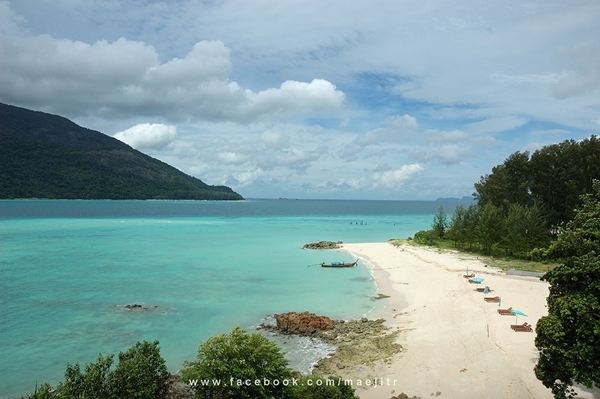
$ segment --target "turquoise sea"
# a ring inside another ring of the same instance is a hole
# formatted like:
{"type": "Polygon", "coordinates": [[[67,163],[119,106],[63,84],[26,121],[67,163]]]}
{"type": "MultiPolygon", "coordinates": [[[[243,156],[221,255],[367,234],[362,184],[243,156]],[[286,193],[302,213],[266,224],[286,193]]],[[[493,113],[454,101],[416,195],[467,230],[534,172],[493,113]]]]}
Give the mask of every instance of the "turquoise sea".
{"type": "MultiPolygon", "coordinates": [[[[440,202],[399,201],[252,200],[237,202],[182,201],[139,201],[16,200],[0,202],[0,397],[10,397],[33,389],[36,383],[60,380],[67,362],[90,362],[100,353],[119,352],[141,339],[160,340],[162,354],[173,372],[180,368],[184,360],[193,358],[198,344],[209,336],[230,330],[235,325],[253,329],[267,316],[277,312],[307,310],[345,319],[361,316],[374,308],[376,289],[368,271],[363,265],[353,269],[335,270],[309,266],[323,261],[350,260],[350,256],[344,252],[301,250],[303,243],[321,240],[341,240],[347,242],[383,241],[393,237],[406,237],[429,225],[440,202]],[[131,312],[119,306],[131,303],[158,305],[158,310],[150,312],[131,312]]],[[[450,211],[455,202],[444,206],[450,211]]]]}

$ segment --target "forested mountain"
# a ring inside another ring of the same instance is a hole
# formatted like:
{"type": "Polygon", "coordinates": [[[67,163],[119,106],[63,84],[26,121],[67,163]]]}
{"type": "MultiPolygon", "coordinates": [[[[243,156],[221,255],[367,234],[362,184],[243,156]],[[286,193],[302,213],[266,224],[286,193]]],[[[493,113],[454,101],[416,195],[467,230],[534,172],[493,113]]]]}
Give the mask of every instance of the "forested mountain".
{"type": "Polygon", "coordinates": [[[226,186],[210,186],[198,179],[188,175],[169,165],[132,148],[118,140],[102,133],[81,127],[67,119],[59,116],[30,110],[0,103],[0,198],[152,199],[240,200],[244,198],[226,186]]]}

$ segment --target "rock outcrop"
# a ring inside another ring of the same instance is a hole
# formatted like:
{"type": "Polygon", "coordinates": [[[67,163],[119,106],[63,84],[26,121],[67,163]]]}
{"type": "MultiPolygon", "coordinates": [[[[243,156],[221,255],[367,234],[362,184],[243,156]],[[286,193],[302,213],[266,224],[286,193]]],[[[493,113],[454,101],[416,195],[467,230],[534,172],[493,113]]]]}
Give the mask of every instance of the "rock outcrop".
{"type": "Polygon", "coordinates": [[[286,334],[309,335],[314,335],[324,331],[333,329],[335,321],[325,316],[320,316],[313,313],[305,312],[300,313],[296,312],[288,312],[281,314],[275,314],[274,317],[276,321],[276,330],[281,333],[286,334]]]}
{"type": "Polygon", "coordinates": [[[117,305],[123,307],[131,311],[150,311],[157,310],[159,306],[155,305],[147,305],[137,304],[133,303],[135,304],[117,305]]]}
{"type": "Polygon", "coordinates": [[[337,249],[341,247],[342,241],[332,242],[334,241],[321,241],[313,243],[308,243],[303,246],[303,249],[337,249]]]}

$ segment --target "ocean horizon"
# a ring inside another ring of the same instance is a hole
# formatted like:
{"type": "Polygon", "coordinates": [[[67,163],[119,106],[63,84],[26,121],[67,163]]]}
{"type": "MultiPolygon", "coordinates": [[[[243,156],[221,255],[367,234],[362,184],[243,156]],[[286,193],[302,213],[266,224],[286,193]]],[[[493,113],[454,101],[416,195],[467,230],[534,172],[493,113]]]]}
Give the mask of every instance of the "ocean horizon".
{"type": "MultiPolygon", "coordinates": [[[[273,313],[292,311],[310,311],[341,319],[361,318],[386,301],[373,300],[377,293],[373,279],[365,265],[345,270],[328,270],[318,267],[319,262],[348,261],[352,257],[344,251],[314,251],[301,249],[304,243],[325,240],[352,242],[379,242],[394,238],[405,238],[429,226],[436,209],[443,204],[449,213],[458,201],[278,200],[252,199],[243,201],[29,200],[0,200],[0,302],[0,352],[0,395],[9,397],[33,390],[36,384],[60,381],[67,363],[94,361],[99,353],[118,353],[141,339],[160,341],[161,351],[171,371],[177,371],[185,360],[193,360],[199,343],[211,336],[228,331],[236,325],[252,330],[273,313]],[[123,307],[127,304],[142,304],[157,309],[135,312],[123,307]]],[[[283,348],[294,368],[305,370],[328,351],[327,346],[320,349],[299,340],[292,340],[283,348]]]]}

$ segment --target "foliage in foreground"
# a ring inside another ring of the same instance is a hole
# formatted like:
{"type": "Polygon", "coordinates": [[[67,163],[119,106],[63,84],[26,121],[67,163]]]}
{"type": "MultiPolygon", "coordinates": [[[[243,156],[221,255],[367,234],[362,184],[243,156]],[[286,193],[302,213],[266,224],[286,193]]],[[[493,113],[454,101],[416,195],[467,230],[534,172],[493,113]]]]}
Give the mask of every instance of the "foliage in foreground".
{"type": "Polygon", "coordinates": [[[152,342],[143,341],[137,343],[125,352],[121,352],[118,357],[119,361],[115,369],[113,369],[113,355],[104,356],[100,355],[96,361],[89,364],[82,370],[79,364],[67,365],[64,381],[59,383],[55,390],[50,385],[44,384],[32,394],[28,395],[26,399],[120,399],[124,398],[147,399],[166,398],[169,385],[169,375],[164,360],[160,355],[158,341],[152,342]]]}
{"type": "Polygon", "coordinates": [[[550,283],[550,294],[548,298],[548,315],[539,320],[536,327],[536,345],[540,352],[540,358],[535,368],[536,376],[551,390],[557,399],[575,396],[571,385],[578,383],[590,387],[600,387],[600,239],[600,181],[594,181],[593,193],[584,196],[573,220],[559,236],[556,247],[571,255],[564,264],[547,273],[543,278],[550,283]]]}
{"type": "Polygon", "coordinates": [[[139,342],[118,356],[118,365],[113,369],[113,355],[101,356],[82,370],[79,364],[67,366],[64,379],[54,390],[49,384],[44,384],[22,399],[156,399],[171,398],[186,399],[190,398],[217,399],[259,398],[294,399],[355,399],[354,389],[337,377],[302,376],[291,369],[277,345],[259,334],[249,334],[236,327],[231,333],[215,336],[200,345],[196,360],[185,365],[179,385],[171,379],[159,351],[158,342],[139,342]],[[191,390],[179,388],[190,386],[190,380],[220,381],[220,384],[198,384],[191,390]],[[250,385],[245,384],[246,379],[254,383],[250,385]],[[254,381],[262,382],[255,385],[254,381]]]}
{"type": "Polygon", "coordinates": [[[275,343],[270,341],[258,334],[248,334],[239,328],[235,328],[230,334],[219,335],[209,339],[199,347],[196,361],[187,363],[182,372],[182,378],[184,382],[204,379],[219,380],[231,386],[219,386],[215,384],[196,390],[196,397],[201,398],[258,398],[281,397],[285,389],[283,385],[265,385],[239,386],[235,384],[230,384],[230,380],[248,380],[252,381],[266,379],[270,381],[289,379],[293,376],[284,357],[275,343]]]}
{"type": "Polygon", "coordinates": [[[306,399],[355,399],[352,386],[327,384],[326,380],[315,376],[301,377],[289,367],[287,362],[277,345],[259,334],[249,334],[236,327],[231,333],[212,337],[199,347],[196,360],[187,364],[182,372],[182,379],[185,384],[193,380],[216,380],[226,383],[219,385],[212,384],[203,387],[197,386],[195,396],[202,399],[273,398],[306,399]],[[293,378],[297,379],[298,385],[290,384],[293,378]],[[247,380],[251,382],[250,386],[241,383],[247,380]],[[289,385],[282,384],[287,380],[289,385]],[[272,382],[277,381],[277,386],[272,382]],[[259,384],[253,383],[259,380],[259,384]]]}

